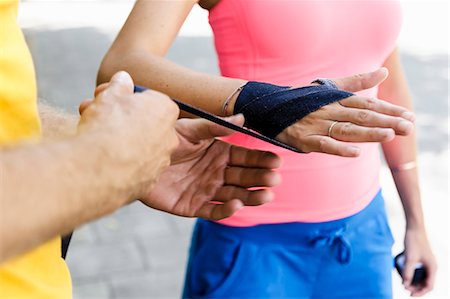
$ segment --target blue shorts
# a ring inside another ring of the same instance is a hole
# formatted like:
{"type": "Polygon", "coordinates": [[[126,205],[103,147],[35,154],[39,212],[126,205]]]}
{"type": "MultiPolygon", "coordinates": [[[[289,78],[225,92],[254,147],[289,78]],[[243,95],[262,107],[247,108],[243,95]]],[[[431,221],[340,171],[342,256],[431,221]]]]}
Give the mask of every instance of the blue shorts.
{"type": "Polygon", "coordinates": [[[333,221],[318,223],[305,223],[301,222],[240,227],[233,227],[198,219],[193,235],[185,283],[183,298],[372,298],[392,298],[391,275],[393,265],[391,251],[393,240],[387,219],[381,190],[366,208],[353,216],[333,221]]]}

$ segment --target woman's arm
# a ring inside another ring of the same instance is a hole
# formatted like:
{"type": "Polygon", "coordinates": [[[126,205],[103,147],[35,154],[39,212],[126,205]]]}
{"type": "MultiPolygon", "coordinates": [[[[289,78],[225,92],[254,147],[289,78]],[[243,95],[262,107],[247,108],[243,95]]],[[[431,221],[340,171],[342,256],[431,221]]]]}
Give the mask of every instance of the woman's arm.
{"type": "MultiPolygon", "coordinates": [[[[417,157],[416,140],[415,133],[405,136],[397,137],[390,142],[383,143],[383,149],[386,160],[390,168],[404,209],[406,220],[406,234],[405,238],[406,266],[404,276],[405,287],[412,292],[413,295],[419,295],[424,294],[432,289],[434,282],[436,267],[435,259],[429,245],[425,228],[420,194],[418,174],[416,164],[417,157]],[[415,287],[410,285],[414,269],[414,265],[419,262],[423,263],[428,271],[428,278],[425,284],[419,287],[415,287]]],[[[389,69],[390,75],[379,87],[379,97],[411,110],[413,109],[413,105],[399,57],[398,50],[395,50],[388,58],[385,63],[385,67],[389,69]]]]}
{"type": "MultiPolygon", "coordinates": [[[[112,74],[119,70],[125,70],[131,74],[137,84],[160,91],[180,100],[218,115],[224,115],[222,108],[227,98],[232,95],[227,110],[230,115],[240,92],[233,92],[247,81],[204,74],[179,66],[165,59],[164,56],[171,45],[180,28],[196,1],[192,0],[174,1],[137,1],[125,24],[102,62],[98,76],[98,83],[107,82],[112,74]]],[[[408,134],[411,125],[402,114],[407,110],[379,101],[357,96],[340,101],[342,105],[335,103],[324,106],[318,110],[309,114],[282,131],[278,138],[304,152],[322,152],[352,157],[359,155],[359,149],[347,142],[380,142],[392,139],[393,131],[399,134],[408,134]],[[331,137],[330,129],[335,121],[340,121],[333,128],[331,137]]],[[[386,75],[384,70],[342,79],[345,84],[338,85],[342,90],[345,85],[359,87],[350,91],[356,92],[364,88],[370,88],[380,83],[386,75]]]]}
{"type": "Polygon", "coordinates": [[[102,62],[98,75],[97,84],[107,82],[112,74],[119,70],[126,70],[133,78],[136,84],[154,89],[215,114],[220,115],[223,102],[234,90],[246,82],[245,80],[227,78],[199,73],[171,62],[164,57],[172,44],[188,14],[197,1],[193,0],[184,0],[182,1],[137,1],[125,24],[102,62]]]}

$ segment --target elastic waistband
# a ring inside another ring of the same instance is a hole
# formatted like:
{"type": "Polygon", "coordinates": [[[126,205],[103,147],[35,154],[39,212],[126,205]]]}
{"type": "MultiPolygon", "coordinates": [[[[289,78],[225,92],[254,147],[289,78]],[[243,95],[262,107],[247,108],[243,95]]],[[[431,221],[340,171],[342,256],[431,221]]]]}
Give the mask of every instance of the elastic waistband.
{"type": "Polygon", "coordinates": [[[351,216],[336,220],[316,223],[298,222],[271,224],[265,224],[247,227],[239,227],[229,226],[206,220],[199,219],[197,223],[197,229],[211,232],[211,237],[219,237],[233,239],[241,238],[247,240],[262,242],[292,242],[292,238],[298,239],[311,237],[313,234],[332,232],[340,230],[350,230],[380,212],[384,212],[384,201],[380,190],[372,200],[368,206],[359,212],[351,216]]]}

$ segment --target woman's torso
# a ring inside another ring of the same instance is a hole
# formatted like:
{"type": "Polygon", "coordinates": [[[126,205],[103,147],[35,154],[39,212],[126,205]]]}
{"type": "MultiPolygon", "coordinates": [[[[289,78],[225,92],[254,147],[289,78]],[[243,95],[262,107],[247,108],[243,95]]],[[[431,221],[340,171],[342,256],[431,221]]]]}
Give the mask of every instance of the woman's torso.
{"type": "MultiPolygon", "coordinates": [[[[339,0],[320,1],[308,0],[222,0],[210,10],[209,19],[212,29],[221,72],[224,76],[285,85],[304,85],[318,77],[337,78],[374,70],[380,67],[394,48],[401,22],[400,4],[393,0],[382,1],[374,0],[345,1],[339,0]]],[[[284,164],[280,171],[283,180],[282,184],[274,188],[275,198],[273,202],[260,207],[247,207],[221,223],[238,226],[299,221],[314,222],[333,220],[352,215],[366,206],[378,191],[379,153],[377,144],[360,144],[363,153],[357,158],[344,158],[316,153],[304,155],[290,152],[241,134],[235,134],[226,140],[245,146],[274,151],[282,156],[284,164]]],[[[376,96],[378,90],[374,88],[360,93],[369,96],[376,96]]]]}

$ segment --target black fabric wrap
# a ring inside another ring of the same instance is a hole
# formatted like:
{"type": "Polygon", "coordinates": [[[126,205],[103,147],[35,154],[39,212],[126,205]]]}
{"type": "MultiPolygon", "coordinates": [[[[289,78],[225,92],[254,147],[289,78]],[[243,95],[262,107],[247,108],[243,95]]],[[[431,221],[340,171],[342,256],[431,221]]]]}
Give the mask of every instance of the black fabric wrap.
{"type": "Polygon", "coordinates": [[[297,88],[292,88],[288,86],[281,86],[253,81],[249,81],[244,87],[237,98],[234,109],[234,114],[241,113],[245,116],[245,126],[271,138],[275,137],[285,129],[310,113],[315,111],[324,106],[354,95],[352,93],[337,89],[328,84],[308,86],[297,88]]]}

